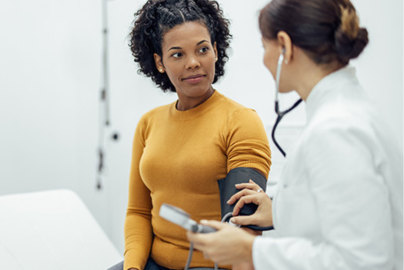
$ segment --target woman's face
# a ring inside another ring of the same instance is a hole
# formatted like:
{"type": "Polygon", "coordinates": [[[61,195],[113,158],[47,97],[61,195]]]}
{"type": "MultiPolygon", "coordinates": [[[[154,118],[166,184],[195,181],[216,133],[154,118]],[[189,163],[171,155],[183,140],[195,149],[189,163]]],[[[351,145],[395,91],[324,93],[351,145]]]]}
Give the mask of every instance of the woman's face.
{"type": "Polygon", "coordinates": [[[278,47],[279,47],[276,40],[269,40],[263,37],[262,39],[262,43],[264,48],[264,55],[263,60],[264,64],[271,73],[274,79],[276,78],[276,73],[278,60],[280,55],[278,47]]]}
{"type": "Polygon", "coordinates": [[[163,69],[167,74],[170,80],[174,86],[179,97],[178,109],[180,109],[180,105],[191,104],[191,107],[198,105],[210,97],[213,92],[212,84],[215,74],[215,64],[217,52],[215,44],[212,47],[210,35],[207,28],[202,23],[196,22],[186,22],[173,28],[166,33],[163,38],[162,49],[162,59],[155,53],[156,66],[159,70],[163,69]]]}

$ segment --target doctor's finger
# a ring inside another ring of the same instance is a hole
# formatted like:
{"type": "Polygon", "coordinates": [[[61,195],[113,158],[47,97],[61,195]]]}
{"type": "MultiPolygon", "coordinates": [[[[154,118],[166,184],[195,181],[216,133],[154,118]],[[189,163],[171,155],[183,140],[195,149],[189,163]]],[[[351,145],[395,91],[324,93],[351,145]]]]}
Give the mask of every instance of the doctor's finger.
{"type": "Polygon", "coordinates": [[[251,195],[256,193],[257,192],[249,189],[243,189],[235,194],[228,200],[227,204],[231,205],[235,203],[238,200],[244,196],[251,195]]]}
{"type": "Polygon", "coordinates": [[[228,225],[225,223],[220,222],[215,220],[202,220],[199,222],[203,225],[215,228],[216,230],[220,230],[225,228],[230,225],[228,225]]]}
{"type": "Polygon", "coordinates": [[[249,203],[253,203],[257,205],[259,205],[258,195],[259,197],[261,194],[254,192],[251,194],[247,195],[240,198],[236,204],[233,209],[233,216],[235,216],[239,214],[239,212],[244,205],[249,203]]]}
{"type": "Polygon", "coordinates": [[[257,219],[256,214],[252,214],[254,215],[244,216],[239,216],[231,218],[231,222],[238,225],[257,225],[257,219]]]}
{"type": "Polygon", "coordinates": [[[260,187],[260,186],[252,182],[248,183],[243,183],[235,184],[236,188],[238,189],[242,189],[246,188],[251,190],[255,190],[255,191],[259,189],[260,187]]]}

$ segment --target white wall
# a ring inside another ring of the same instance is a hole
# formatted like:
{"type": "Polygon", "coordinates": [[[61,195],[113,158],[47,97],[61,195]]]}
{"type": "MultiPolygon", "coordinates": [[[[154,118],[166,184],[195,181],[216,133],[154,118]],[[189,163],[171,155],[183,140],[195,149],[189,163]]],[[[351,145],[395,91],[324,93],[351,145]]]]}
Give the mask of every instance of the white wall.
{"type": "Polygon", "coordinates": [[[106,211],[108,198],[105,191],[99,193],[94,189],[96,176],[96,149],[98,121],[98,92],[100,76],[101,34],[101,21],[99,1],[61,0],[40,0],[36,1],[18,0],[2,0],[0,4],[0,162],[0,195],[12,193],[61,188],[68,188],[74,190],[81,196],[103,226],[108,227],[106,211]]]}
{"type": "MultiPolygon", "coordinates": [[[[97,161],[99,90],[101,75],[101,1],[57,0],[2,0],[0,6],[0,195],[5,194],[57,188],[70,188],[79,194],[121,252],[123,252],[123,225],[126,208],[132,137],[137,121],[143,113],[159,105],[175,101],[175,94],[165,94],[153,86],[149,79],[137,74],[137,66],[133,61],[127,43],[127,38],[134,13],[145,1],[117,0],[108,2],[110,37],[111,126],[107,131],[107,170],[103,177],[104,189],[100,191],[95,190],[97,161]],[[117,143],[108,138],[116,131],[121,135],[117,143]]],[[[362,24],[367,27],[370,35],[370,42],[360,59],[352,62],[358,69],[358,77],[391,127],[403,146],[403,4],[401,0],[390,0],[388,5],[375,0],[355,0],[362,24]]],[[[262,63],[262,49],[257,23],[258,10],[266,4],[267,0],[244,1],[240,0],[221,0],[222,7],[232,23],[231,29],[233,36],[231,58],[226,69],[226,76],[214,86],[224,94],[245,105],[256,109],[265,124],[269,127],[274,121],[273,103],[274,85],[271,76],[262,63]]],[[[304,104],[282,120],[284,126],[304,124],[304,104]]],[[[294,93],[281,99],[284,104],[291,104],[296,97],[294,93]]]]}

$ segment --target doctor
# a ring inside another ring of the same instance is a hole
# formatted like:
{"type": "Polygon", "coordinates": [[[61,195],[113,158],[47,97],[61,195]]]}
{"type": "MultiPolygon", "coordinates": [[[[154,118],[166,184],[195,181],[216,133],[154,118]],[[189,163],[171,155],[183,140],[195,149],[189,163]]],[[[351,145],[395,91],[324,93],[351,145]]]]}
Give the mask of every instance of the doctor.
{"type": "Polygon", "coordinates": [[[281,269],[317,270],[334,269],[354,270],[367,269],[403,269],[403,155],[388,129],[379,117],[357,79],[354,67],[348,65],[350,59],[358,57],[368,42],[367,30],[359,27],[359,21],[354,7],[349,0],[273,0],[260,11],[259,23],[265,52],[264,62],[279,86],[278,91],[283,93],[295,90],[306,104],[307,124],[299,140],[291,151],[287,153],[287,160],[273,201],[252,182],[238,186],[242,190],[230,199],[229,204],[236,203],[233,214],[237,215],[240,208],[246,203],[253,202],[259,206],[255,215],[244,217],[234,217],[232,221],[238,224],[253,224],[261,226],[274,226],[276,236],[265,237],[252,235],[239,228],[213,221],[205,221],[201,223],[217,228],[218,232],[210,234],[198,234],[188,233],[188,238],[196,248],[204,252],[205,257],[219,263],[230,264],[245,262],[252,263],[256,270],[281,269]]]}

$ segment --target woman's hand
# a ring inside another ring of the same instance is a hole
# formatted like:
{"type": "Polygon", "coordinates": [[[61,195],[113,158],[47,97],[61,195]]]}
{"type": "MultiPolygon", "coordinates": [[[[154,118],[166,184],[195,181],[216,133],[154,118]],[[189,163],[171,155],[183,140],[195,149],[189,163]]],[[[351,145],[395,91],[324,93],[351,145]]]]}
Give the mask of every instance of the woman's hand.
{"type": "Polygon", "coordinates": [[[273,226],[272,211],[272,201],[265,192],[263,192],[259,185],[250,180],[249,183],[236,184],[236,189],[244,189],[231,197],[227,203],[231,205],[237,202],[233,210],[233,217],[231,220],[232,223],[240,225],[256,225],[262,227],[273,226]],[[237,216],[243,206],[249,203],[253,203],[259,206],[258,207],[255,213],[249,216],[237,216]]]}
{"type": "Polygon", "coordinates": [[[217,221],[201,221],[201,224],[213,227],[217,229],[217,232],[204,234],[198,233],[187,232],[188,240],[194,244],[194,248],[203,252],[206,259],[209,259],[218,264],[230,264],[234,265],[242,263],[243,264],[247,263],[252,264],[252,247],[255,236],[239,228],[230,225],[226,223],[222,223],[217,221]]]}

